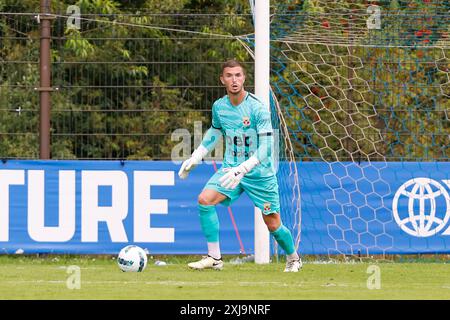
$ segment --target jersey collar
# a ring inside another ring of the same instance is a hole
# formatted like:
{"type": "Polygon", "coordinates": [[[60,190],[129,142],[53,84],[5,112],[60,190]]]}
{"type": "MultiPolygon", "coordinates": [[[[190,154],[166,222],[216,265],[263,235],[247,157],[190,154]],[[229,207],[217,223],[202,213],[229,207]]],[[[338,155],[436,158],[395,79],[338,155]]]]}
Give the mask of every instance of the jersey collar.
{"type": "Polygon", "coordinates": [[[235,106],[232,104],[230,99],[228,95],[227,94],[227,99],[230,106],[236,108],[240,107],[247,99],[249,95],[249,93],[247,90],[245,96],[243,99],[240,104],[239,104],[235,106]]]}

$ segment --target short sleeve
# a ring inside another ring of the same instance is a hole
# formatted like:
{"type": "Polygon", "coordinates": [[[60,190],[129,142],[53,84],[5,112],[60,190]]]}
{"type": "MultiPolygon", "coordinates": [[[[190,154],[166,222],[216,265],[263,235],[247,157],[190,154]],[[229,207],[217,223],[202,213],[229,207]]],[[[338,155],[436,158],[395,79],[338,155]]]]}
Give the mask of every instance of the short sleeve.
{"type": "Polygon", "coordinates": [[[212,127],[216,129],[221,129],[221,126],[220,119],[217,112],[217,105],[218,104],[214,103],[212,109],[212,127]]]}
{"type": "Polygon", "coordinates": [[[255,115],[256,121],[256,129],[258,134],[268,133],[272,133],[273,130],[271,122],[271,115],[269,111],[262,107],[257,109],[257,111],[255,115]]]}

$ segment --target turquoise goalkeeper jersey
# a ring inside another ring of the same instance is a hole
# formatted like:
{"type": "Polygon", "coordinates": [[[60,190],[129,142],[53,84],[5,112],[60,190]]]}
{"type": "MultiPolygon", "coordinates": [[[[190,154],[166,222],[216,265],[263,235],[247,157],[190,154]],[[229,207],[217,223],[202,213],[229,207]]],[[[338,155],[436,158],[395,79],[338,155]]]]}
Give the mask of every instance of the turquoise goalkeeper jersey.
{"type": "MultiPolygon", "coordinates": [[[[265,106],[257,97],[252,94],[247,92],[245,97],[241,103],[237,106],[232,105],[227,95],[215,101],[212,110],[212,127],[221,130],[224,138],[225,146],[225,150],[223,164],[224,168],[237,166],[246,160],[254,154],[260,146],[261,141],[273,141],[273,139],[268,140],[261,137],[272,136],[273,132],[270,113],[265,106]]],[[[252,178],[263,177],[267,177],[275,175],[275,171],[272,154],[273,145],[265,146],[264,150],[269,150],[268,157],[264,157],[261,163],[248,173],[246,177],[252,178]]]]}

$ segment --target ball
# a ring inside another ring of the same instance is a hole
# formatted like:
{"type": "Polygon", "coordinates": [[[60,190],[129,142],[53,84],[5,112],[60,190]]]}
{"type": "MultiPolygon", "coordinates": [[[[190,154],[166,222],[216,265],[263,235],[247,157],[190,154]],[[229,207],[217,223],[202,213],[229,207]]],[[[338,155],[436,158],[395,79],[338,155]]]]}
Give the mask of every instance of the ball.
{"type": "Polygon", "coordinates": [[[135,245],[129,245],[121,249],[118,256],[117,262],[120,269],[124,272],[142,272],[146,268],[147,262],[147,256],[145,251],[141,248],[135,245]]]}

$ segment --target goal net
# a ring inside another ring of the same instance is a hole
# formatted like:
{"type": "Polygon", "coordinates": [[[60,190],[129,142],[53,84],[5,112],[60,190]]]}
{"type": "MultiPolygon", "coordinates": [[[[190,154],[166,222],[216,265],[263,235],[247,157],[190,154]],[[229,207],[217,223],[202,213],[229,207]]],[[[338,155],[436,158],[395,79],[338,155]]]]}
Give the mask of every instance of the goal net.
{"type": "MultiPolygon", "coordinates": [[[[392,252],[396,243],[385,227],[394,220],[391,203],[387,201],[395,191],[385,179],[385,170],[390,162],[434,162],[448,161],[450,155],[449,144],[450,81],[449,2],[433,0],[409,1],[344,1],[304,0],[272,7],[271,26],[271,85],[273,92],[272,109],[276,127],[280,129],[280,159],[285,161],[278,174],[282,204],[282,219],[292,230],[301,249],[313,253],[325,248],[329,254],[363,254],[392,252]],[[302,248],[303,240],[313,237],[317,228],[326,228],[327,237],[307,241],[309,248],[302,248]],[[327,214],[319,214],[318,202],[325,203],[327,214]],[[302,184],[308,185],[308,192],[304,192],[302,184]],[[301,183],[296,176],[301,174],[301,183]]],[[[434,222],[412,217],[409,221],[414,229],[431,229],[434,222]]],[[[252,48],[253,39],[249,36],[246,43],[252,48]]]]}

